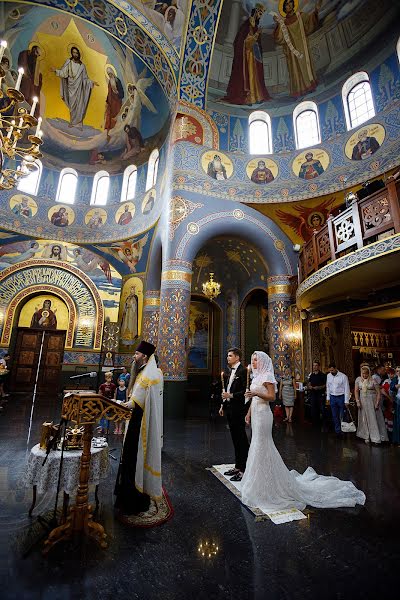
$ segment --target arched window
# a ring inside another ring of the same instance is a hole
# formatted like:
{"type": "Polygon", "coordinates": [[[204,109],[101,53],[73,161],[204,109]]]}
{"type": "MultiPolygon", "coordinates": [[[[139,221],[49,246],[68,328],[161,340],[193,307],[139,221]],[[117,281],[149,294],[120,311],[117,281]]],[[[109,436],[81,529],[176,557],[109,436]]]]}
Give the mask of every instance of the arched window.
{"type": "Polygon", "coordinates": [[[33,195],[37,195],[42,172],[42,164],[40,160],[35,160],[33,164],[37,167],[30,171],[30,173],[19,180],[17,187],[18,190],[24,193],[33,195]]]}
{"type": "Polygon", "coordinates": [[[125,169],[123,179],[121,197],[121,202],[129,201],[134,199],[135,195],[137,179],[137,169],[135,165],[130,165],[125,169]]]}
{"type": "Polygon", "coordinates": [[[271,154],[273,150],[272,147],[272,132],[270,115],[263,111],[254,111],[249,117],[249,148],[251,154],[271,154]]]}
{"type": "Polygon", "coordinates": [[[309,147],[321,143],[319,121],[317,104],[308,100],[297,105],[293,112],[293,120],[296,143],[296,148],[299,149],[309,147]]]}
{"type": "Polygon", "coordinates": [[[358,72],[348,79],[343,86],[342,91],[342,97],[346,119],[347,129],[349,130],[363,123],[371,118],[375,115],[375,110],[373,102],[369,77],[366,72],[358,72]]]}
{"type": "Polygon", "coordinates": [[[91,200],[90,205],[106,205],[108,197],[109,183],[109,174],[105,171],[100,171],[95,174],[93,181],[91,200]]]}
{"type": "Polygon", "coordinates": [[[154,149],[149,157],[147,174],[146,183],[146,191],[155,186],[157,178],[158,167],[159,163],[159,153],[158,149],[154,149]]]}
{"type": "Polygon", "coordinates": [[[64,168],[60,173],[59,181],[58,186],[56,197],[56,202],[73,204],[75,200],[75,196],[78,179],[78,174],[74,169],[68,168],[64,168]]]}

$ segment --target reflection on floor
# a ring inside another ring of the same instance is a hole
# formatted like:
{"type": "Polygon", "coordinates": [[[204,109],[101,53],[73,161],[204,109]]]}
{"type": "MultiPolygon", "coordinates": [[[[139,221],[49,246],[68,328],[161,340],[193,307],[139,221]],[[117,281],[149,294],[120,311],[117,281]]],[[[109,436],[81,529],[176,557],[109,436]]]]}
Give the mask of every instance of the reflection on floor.
{"type": "MultiPolygon", "coordinates": [[[[46,560],[41,554],[43,529],[36,519],[29,520],[27,513],[31,499],[31,490],[20,489],[18,482],[24,469],[30,406],[30,399],[14,397],[0,415],[0,513],[2,599],[22,600],[50,600],[130,598],[153,599],[260,599],[363,598],[388,597],[386,590],[397,588],[400,559],[399,481],[400,447],[370,447],[350,435],[343,441],[332,435],[298,425],[275,427],[274,439],[287,465],[300,471],[311,465],[319,472],[353,480],[368,496],[364,509],[309,510],[307,520],[277,526],[268,521],[259,522],[205,469],[211,465],[231,460],[232,452],[229,434],[222,419],[215,423],[199,421],[168,421],[165,425],[165,441],[163,457],[164,483],[175,510],[172,520],[155,529],[139,530],[125,527],[114,518],[112,491],[118,462],[111,461],[110,480],[100,486],[100,520],[106,528],[110,544],[108,550],[99,550],[94,545],[64,546],[54,549],[46,560]],[[213,549],[209,557],[198,550],[200,546],[213,549]]],[[[59,417],[59,401],[39,398],[36,405],[30,447],[38,442],[41,422],[50,418],[57,421],[59,417]]],[[[54,496],[38,498],[35,514],[46,514],[53,506],[54,496]]],[[[121,436],[113,436],[111,444],[119,455],[121,436]]]]}

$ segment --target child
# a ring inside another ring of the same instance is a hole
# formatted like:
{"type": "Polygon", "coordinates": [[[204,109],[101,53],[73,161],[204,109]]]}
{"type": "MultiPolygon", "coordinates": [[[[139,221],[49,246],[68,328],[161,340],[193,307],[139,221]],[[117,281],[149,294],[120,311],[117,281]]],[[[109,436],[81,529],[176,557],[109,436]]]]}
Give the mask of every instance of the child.
{"type": "MultiPolygon", "coordinates": [[[[113,375],[112,372],[105,372],[105,382],[99,386],[99,393],[108,399],[113,400],[114,398],[116,387],[112,380],[113,375]]],[[[102,418],[99,425],[102,429],[103,434],[108,428],[109,424],[107,419],[102,418]]]]}
{"type": "MultiPolygon", "coordinates": [[[[127,400],[127,388],[125,382],[125,378],[121,376],[118,380],[118,386],[115,391],[114,395],[114,399],[119,403],[125,403],[127,400]]],[[[124,434],[124,420],[116,423],[114,431],[115,434],[124,434]]]]}

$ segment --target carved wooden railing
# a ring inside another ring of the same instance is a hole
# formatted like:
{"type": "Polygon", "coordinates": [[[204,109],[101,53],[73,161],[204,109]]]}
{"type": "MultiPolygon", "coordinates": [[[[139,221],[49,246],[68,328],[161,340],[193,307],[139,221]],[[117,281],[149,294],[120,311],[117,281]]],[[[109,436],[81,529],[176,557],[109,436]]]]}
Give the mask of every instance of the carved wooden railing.
{"type": "Polygon", "coordinates": [[[351,206],[336,216],[329,216],[326,225],[314,233],[312,237],[303,247],[299,255],[299,277],[301,281],[328,263],[351,251],[361,248],[378,239],[379,235],[390,232],[400,233],[400,184],[392,180],[382,189],[361,200],[354,201],[351,206]]]}

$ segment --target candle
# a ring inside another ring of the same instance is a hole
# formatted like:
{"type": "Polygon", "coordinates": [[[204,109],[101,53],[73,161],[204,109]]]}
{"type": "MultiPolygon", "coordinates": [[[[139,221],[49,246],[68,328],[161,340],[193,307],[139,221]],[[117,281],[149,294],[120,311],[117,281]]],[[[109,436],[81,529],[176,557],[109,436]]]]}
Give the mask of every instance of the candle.
{"type": "Polygon", "coordinates": [[[15,125],[15,121],[13,119],[11,122],[11,125],[8,131],[7,138],[10,139],[13,131],[13,129],[15,125]]]}
{"type": "Polygon", "coordinates": [[[221,377],[222,391],[225,392],[224,375],[224,372],[222,370],[221,375],[221,377]]]}
{"type": "Polygon", "coordinates": [[[247,390],[251,389],[250,388],[250,379],[251,365],[249,364],[247,368],[247,390]]]}
{"type": "Polygon", "coordinates": [[[41,116],[40,118],[39,116],[36,129],[35,134],[35,136],[39,136],[38,135],[40,131],[40,128],[42,120],[41,116]]]}
{"type": "Polygon", "coordinates": [[[0,44],[0,61],[4,55],[5,49],[7,46],[7,42],[4,40],[2,40],[0,44]]]}
{"type": "Polygon", "coordinates": [[[30,116],[34,116],[34,115],[38,101],[38,99],[35,95],[32,100],[33,100],[30,113],[30,116]]]}
{"type": "Polygon", "coordinates": [[[41,139],[43,135],[43,131],[41,129],[38,133],[38,137],[41,139]]]}
{"type": "Polygon", "coordinates": [[[18,70],[18,77],[16,85],[15,83],[15,88],[18,92],[19,90],[19,86],[21,85],[22,77],[23,73],[24,75],[24,70],[21,66],[18,70]]]}

